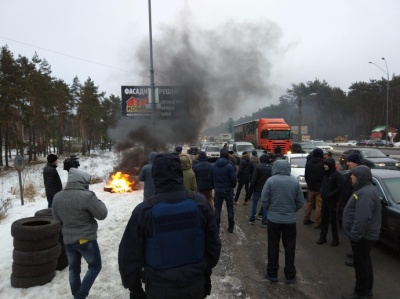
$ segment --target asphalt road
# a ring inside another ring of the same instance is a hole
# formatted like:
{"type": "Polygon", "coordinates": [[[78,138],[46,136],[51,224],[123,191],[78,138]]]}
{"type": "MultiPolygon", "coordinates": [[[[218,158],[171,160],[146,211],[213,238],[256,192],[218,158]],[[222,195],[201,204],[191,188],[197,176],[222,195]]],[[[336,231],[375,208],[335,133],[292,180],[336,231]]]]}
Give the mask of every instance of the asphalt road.
{"type": "MultiPolygon", "coordinates": [[[[217,288],[219,294],[224,294],[224,297],[211,297],[215,298],[250,298],[261,299],[265,298],[288,299],[318,299],[341,298],[342,293],[352,293],[355,281],[353,268],[344,265],[345,255],[350,249],[349,242],[344,235],[340,235],[339,246],[334,248],[330,246],[331,236],[329,231],[328,242],[322,245],[317,245],[316,242],[319,236],[319,230],[314,229],[312,225],[303,225],[304,206],[297,214],[297,236],[296,255],[297,281],[292,285],[286,284],[283,272],[284,262],[284,251],[282,245],[280,249],[280,266],[277,283],[271,283],[264,278],[267,260],[267,229],[261,227],[261,222],[257,220],[255,225],[248,224],[248,219],[251,209],[251,201],[247,206],[243,206],[244,190],[239,200],[239,205],[235,206],[235,218],[236,224],[233,235],[227,232],[227,216],[225,207],[222,212],[221,234],[222,250],[220,262],[213,272],[213,288],[217,288]]],[[[372,257],[375,277],[374,282],[374,298],[391,299],[400,299],[399,279],[400,275],[400,254],[379,243],[376,243],[372,251],[372,257]]]]}

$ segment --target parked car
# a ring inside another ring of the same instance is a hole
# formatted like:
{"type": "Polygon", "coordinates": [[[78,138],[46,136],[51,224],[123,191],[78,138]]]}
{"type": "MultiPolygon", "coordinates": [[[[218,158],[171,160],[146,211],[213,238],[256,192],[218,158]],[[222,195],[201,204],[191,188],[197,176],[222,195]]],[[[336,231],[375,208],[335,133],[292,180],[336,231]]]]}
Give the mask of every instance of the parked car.
{"type": "Polygon", "coordinates": [[[299,154],[310,153],[317,147],[310,142],[294,142],[296,143],[292,143],[290,154],[294,154],[295,153],[299,154]]]}
{"type": "Polygon", "coordinates": [[[307,158],[308,154],[298,154],[294,153],[296,154],[285,154],[284,156],[290,164],[291,166],[291,175],[295,177],[298,180],[304,194],[307,192],[307,182],[306,184],[304,173],[305,175],[305,167],[307,160],[307,158]]]}
{"type": "Polygon", "coordinates": [[[393,147],[400,147],[400,142],[397,142],[393,144],[393,147]]]}
{"type": "Polygon", "coordinates": [[[385,142],[382,140],[375,140],[374,142],[375,146],[385,146],[385,142]]]}
{"type": "Polygon", "coordinates": [[[189,145],[187,150],[187,154],[192,155],[197,155],[199,150],[199,149],[198,145],[189,145]]]}
{"type": "MultiPolygon", "coordinates": [[[[373,177],[372,182],[375,187],[382,204],[382,215],[380,236],[379,237],[379,241],[400,252],[400,172],[398,171],[383,169],[371,169],[372,175],[373,177]]],[[[343,207],[340,208],[339,218],[342,219],[343,207]]],[[[348,173],[348,171],[342,171],[343,176],[348,173]]]]}
{"type": "Polygon", "coordinates": [[[210,163],[214,163],[220,156],[220,147],[218,146],[213,145],[209,145],[205,150],[206,154],[207,154],[207,158],[210,163]]]}
{"type": "Polygon", "coordinates": [[[333,147],[327,144],[325,141],[321,140],[311,140],[310,142],[315,146],[322,149],[323,151],[333,153],[333,147]]]}
{"type": "Polygon", "coordinates": [[[366,146],[367,144],[366,140],[361,140],[357,142],[356,145],[357,146],[366,146]]]}
{"type": "Polygon", "coordinates": [[[361,159],[361,164],[365,165],[371,168],[378,168],[385,169],[400,170],[400,161],[390,158],[381,151],[381,150],[373,148],[354,148],[347,150],[342,153],[339,158],[339,162],[342,168],[346,168],[347,155],[355,153],[359,155],[361,159]]]}

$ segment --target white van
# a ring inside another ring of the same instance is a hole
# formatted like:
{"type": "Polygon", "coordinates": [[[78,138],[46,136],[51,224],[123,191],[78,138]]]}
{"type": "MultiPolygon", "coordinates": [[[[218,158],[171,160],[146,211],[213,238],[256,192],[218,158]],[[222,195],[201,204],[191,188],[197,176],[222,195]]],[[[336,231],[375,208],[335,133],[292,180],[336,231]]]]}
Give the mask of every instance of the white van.
{"type": "Polygon", "coordinates": [[[253,144],[249,142],[234,142],[231,144],[229,144],[229,150],[230,150],[234,151],[237,156],[240,158],[245,150],[250,156],[253,150],[255,150],[255,148],[253,144]]]}

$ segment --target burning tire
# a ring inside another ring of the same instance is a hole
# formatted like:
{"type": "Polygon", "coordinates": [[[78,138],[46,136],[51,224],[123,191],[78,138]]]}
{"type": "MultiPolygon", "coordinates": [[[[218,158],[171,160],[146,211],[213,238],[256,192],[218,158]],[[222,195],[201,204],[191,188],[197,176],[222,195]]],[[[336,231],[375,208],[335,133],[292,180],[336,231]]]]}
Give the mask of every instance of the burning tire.
{"type": "Polygon", "coordinates": [[[13,245],[15,250],[22,251],[38,251],[50,248],[55,246],[59,241],[59,235],[55,234],[55,235],[49,238],[38,240],[21,240],[17,238],[13,238],[13,245]]]}
{"type": "Polygon", "coordinates": [[[13,261],[18,264],[30,266],[31,265],[36,265],[45,264],[50,262],[54,260],[57,260],[61,252],[61,247],[58,242],[55,246],[47,249],[35,251],[25,251],[13,250],[13,261]]]}
{"type": "Polygon", "coordinates": [[[28,288],[30,287],[43,285],[48,283],[52,281],[52,280],[55,276],[55,271],[52,271],[52,272],[41,276],[25,278],[17,277],[15,275],[11,274],[11,285],[16,288],[28,288]]]}
{"type": "Polygon", "coordinates": [[[47,217],[30,217],[13,221],[11,228],[11,235],[15,238],[22,240],[29,240],[33,241],[50,238],[55,235],[58,235],[61,227],[61,223],[53,218],[47,217]]]}

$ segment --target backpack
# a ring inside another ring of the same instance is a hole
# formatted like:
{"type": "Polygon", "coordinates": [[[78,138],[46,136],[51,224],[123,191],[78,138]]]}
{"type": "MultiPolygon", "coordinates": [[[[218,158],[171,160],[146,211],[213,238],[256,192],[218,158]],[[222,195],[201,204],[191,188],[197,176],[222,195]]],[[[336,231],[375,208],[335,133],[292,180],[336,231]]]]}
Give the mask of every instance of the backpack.
{"type": "Polygon", "coordinates": [[[147,238],[145,242],[145,259],[146,265],[154,269],[168,269],[201,262],[204,258],[205,246],[205,239],[204,230],[201,226],[200,213],[195,200],[195,196],[194,192],[186,191],[187,197],[185,200],[173,203],[166,203],[157,201],[154,196],[149,199],[152,206],[152,232],[151,237],[147,238]]]}

